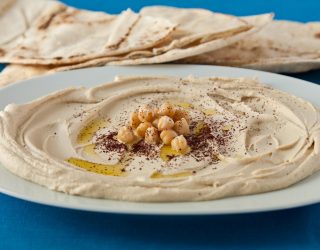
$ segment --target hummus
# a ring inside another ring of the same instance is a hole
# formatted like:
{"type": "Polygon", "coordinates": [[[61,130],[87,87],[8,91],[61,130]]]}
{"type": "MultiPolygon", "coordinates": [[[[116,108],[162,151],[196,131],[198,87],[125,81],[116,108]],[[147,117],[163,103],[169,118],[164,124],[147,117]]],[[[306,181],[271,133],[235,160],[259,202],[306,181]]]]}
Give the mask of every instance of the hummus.
{"type": "Polygon", "coordinates": [[[225,197],[265,192],[285,188],[315,173],[320,167],[320,111],[310,103],[302,99],[261,84],[252,79],[242,78],[206,78],[144,77],[120,77],[113,82],[89,89],[81,88],[71,88],[57,92],[22,105],[10,104],[0,114],[0,160],[3,165],[16,175],[54,190],[76,195],[100,198],[135,201],[188,201],[211,200],[225,197]],[[190,128],[192,133],[186,137],[191,150],[186,154],[179,154],[168,146],[145,144],[142,140],[129,148],[114,138],[120,127],[127,124],[129,114],[145,104],[156,106],[164,102],[170,102],[187,110],[191,118],[190,128]]]}

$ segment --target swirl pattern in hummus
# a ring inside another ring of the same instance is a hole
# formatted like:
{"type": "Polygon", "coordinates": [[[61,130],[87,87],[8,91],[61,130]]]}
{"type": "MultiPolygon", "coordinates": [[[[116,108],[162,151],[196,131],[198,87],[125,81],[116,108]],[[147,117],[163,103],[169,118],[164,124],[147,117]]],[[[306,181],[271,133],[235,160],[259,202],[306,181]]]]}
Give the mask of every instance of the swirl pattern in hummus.
{"type": "Polygon", "coordinates": [[[285,188],[307,177],[319,170],[320,166],[319,144],[320,134],[320,111],[310,103],[302,99],[261,84],[254,80],[243,78],[206,78],[144,77],[117,78],[114,82],[89,89],[81,88],[72,88],[57,92],[23,105],[9,104],[0,115],[0,160],[4,166],[17,175],[51,189],[75,195],[122,200],[139,201],[187,201],[210,200],[226,197],[264,192],[285,188]],[[187,139],[192,151],[185,155],[179,155],[163,145],[145,145],[140,143],[130,148],[114,139],[115,132],[127,122],[128,115],[143,104],[156,105],[168,101],[187,109],[192,119],[192,133],[187,139]]]}

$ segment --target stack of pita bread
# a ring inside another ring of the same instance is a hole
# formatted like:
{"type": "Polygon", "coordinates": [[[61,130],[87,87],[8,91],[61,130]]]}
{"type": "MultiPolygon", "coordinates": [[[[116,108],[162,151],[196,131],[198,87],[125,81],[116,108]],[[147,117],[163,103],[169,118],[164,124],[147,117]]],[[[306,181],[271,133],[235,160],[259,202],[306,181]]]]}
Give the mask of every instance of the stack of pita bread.
{"type": "Polygon", "coordinates": [[[181,9],[170,7],[156,6],[143,8],[138,14],[128,9],[117,15],[76,9],[65,5],[57,1],[29,0],[1,0],[0,7],[0,62],[9,64],[0,75],[0,86],[38,75],[86,67],[106,65],[128,65],[166,63],[170,62],[227,65],[256,68],[281,72],[293,72],[313,69],[320,65],[320,24],[316,23],[304,24],[276,21],[272,21],[273,14],[265,14],[238,18],[234,16],[217,13],[202,9],[181,9]]]}

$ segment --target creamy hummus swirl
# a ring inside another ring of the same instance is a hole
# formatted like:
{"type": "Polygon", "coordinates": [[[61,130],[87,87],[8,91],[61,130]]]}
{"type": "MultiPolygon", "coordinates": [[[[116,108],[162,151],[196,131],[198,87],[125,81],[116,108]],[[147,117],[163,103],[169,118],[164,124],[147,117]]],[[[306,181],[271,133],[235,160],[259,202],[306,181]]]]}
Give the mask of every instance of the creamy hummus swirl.
{"type": "Polygon", "coordinates": [[[319,142],[320,136],[320,111],[310,103],[302,99],[261,84],[252,79],[242,78],[215,78],[137,77],[120,77],[113,82],[89,89],[81,88],[71,88],[57,92],[22,105],[9,104],[0,114],[0,160],[4,166],[16,175],[54,190],[76,195],[100,198],[135,201],[188,201],[209,200],[233,196],[265,192],[288,187],[314,173],[320,168],[319,142]],[[184,155],[175,154],[170,148],[160,145],[149,147],[143,144],[131,149],[113,139],[114,135],[119,128],[127,123],[129,114],[144,104],[157,105],[167,101],[187,109],[192,119],[192,134],[188,137],[191,147],[191,153],[184,155]]]}

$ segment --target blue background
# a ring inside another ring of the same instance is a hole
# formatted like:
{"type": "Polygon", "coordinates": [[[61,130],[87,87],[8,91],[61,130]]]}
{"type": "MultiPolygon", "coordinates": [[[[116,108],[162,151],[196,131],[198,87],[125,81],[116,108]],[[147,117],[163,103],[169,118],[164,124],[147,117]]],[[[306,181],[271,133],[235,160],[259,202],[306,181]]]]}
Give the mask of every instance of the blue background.
{"type": "MultiPolygon", "coordinates": [[[[16,199],[0,194],[0,250],[19,249],[138,249],[279,249],[320,249],[320,204],[288,210],[241,215],[211,216],[138,216],[105,214],[77,211],[40,205],[16,199]]],[[[248,15],[266,12],[275,12],[278,19],[286,19],[300,21],[320,21],[320,1],[302,0],[224,0],[154,1],[137,0],[133,1],[64,0],[64,2],[75,7],[106,11],[110,13],[117,13],[129,7],[137,12],[142,6],[158,4],[182,7],[200,7],[222,12],[238,15],[248,15]]],[[[292,75],[294,76],[320,84],[320,70],[312,72],[292,75]]]]}

